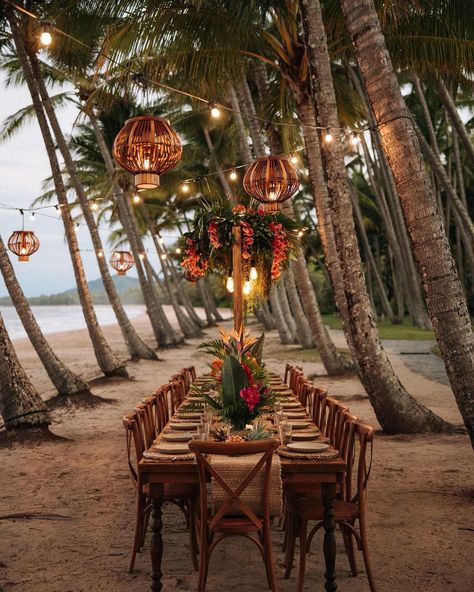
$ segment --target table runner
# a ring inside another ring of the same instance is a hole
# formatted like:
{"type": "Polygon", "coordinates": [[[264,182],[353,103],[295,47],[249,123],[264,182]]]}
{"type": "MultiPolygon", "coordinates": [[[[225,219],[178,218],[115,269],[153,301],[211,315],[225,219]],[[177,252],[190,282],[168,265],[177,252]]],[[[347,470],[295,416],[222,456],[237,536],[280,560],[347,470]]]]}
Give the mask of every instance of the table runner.
{"type": "MultiPolygon", "coordinates": [[[[233,491],[242,483],[248,474],[255,467],[263,453],[258,454],[235,456],[212,455],[209,462],[233,491]]],[[[281,475],[281,465],[279,455],[273,455],[269,486],[269,503],[271,516],[280,516],[282,512],[282,503],[283,489],[281,475]]],[[[246,488],[240,498],[244,504],[250,507],[257,516],[263,516],[262,494],[263,488],[265,463],[246,488]]],[[[213,477],[211,483],[211,495],[212,511],[214,515],[219,508],[229,497],[213,477]]],[[[233,516],[238,516],[243,514],[236,503],[226,515],[233,516]]]]}

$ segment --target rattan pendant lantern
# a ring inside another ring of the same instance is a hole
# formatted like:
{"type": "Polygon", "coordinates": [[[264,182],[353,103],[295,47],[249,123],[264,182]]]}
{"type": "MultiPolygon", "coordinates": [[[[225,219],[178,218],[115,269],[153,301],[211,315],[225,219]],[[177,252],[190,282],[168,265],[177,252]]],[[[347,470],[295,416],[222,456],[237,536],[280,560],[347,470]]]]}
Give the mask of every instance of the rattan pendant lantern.
{"type": "Polygon", "coordinates": [[[257,200],[265,204],[265,209],[270,211],[279,209],[279,204],[287,200],[298,190],[299,182],[297,171],[286,157],[276,156],[265,156],[267,157],[258,158],[247,170],[243,180],[243,185],[246,192],[257,200]]]}
{"type": "Polygon", "coordinates": [[[37,251],[41,245],[39,240],[33,231],[18,230],[13,232],[8,241],[8,247],[11,252],[18,256],[18,261],[29,261],[29,257],[37,251]]]}
{"type": "Polygon", "coordinates": [[[171,126],[168,120],[152,116],[139,116],[127,120],[124,126],[116,137],[113,146],[113,157],[120,166],[135,176],[135,185],[137,189],[152,189],[158,187],[160,183],[160,175],[175,166],[181,158],[182,152],[182,146],[178,136],[171,126]]]}
{"type": "Polygon", "coordinates": [[[117,271],[119,276],[125,276],[127,271],[128,271],[135,265],[135,261],[133,256],[131,252],[127,251],[114,251],[109,261],[110,265],[117,271]]]}

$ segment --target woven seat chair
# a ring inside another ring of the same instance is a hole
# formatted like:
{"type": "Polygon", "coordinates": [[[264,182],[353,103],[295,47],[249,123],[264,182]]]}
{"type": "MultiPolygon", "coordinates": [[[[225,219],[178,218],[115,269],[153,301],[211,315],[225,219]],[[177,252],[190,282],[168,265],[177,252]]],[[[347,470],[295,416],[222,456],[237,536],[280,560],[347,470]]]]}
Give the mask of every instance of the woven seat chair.
{"type": "Polygon", "coordinates": [[[200,543],[198,592],[205,592],[210,559],[213,551],[218,543],[229,536],[243,536],[253,541],[259,549],[265,565],[268,584],[272,592],[276,592],[276,586],[271,541],[271,520],[269,504],[269,486],[273,454],[279,443],[274,439],[252,442],[234,443],[199,441],[190,442],[189,447],[195,454],[198,467],[199,483],[199,519],[200,543]],[[260,458],[237,488],[229,486],[205,455],[224,455],[233,456],[261,454],[260,458]],[[258,517],[249,506],[242,501],[241,496],[261,469],[265,471],[261,502],[264,514],[258,517]],[[215,479],[227,497],[214,513],[209,509],[208,476],[215,479]],[[227,516],[228,512],[234,504],[238,505],[241,515],[237,516],[227,516]]]}
{"type": "MultiPolygon", "coordinates": [[[[362,551],[369,585],[371,592],[376,592],[376,588],[368,551],[368,540],[366,516],[366,500],[367,486],[371,468],[374,431],[373,427],[357,420],[354,416],[350,416],[344,424],[344,433],[341,444],[341,453],[346,462],[347,468],[344,484],[335,501],[335,520],[341,530],[352,576],[358,575],[353,538],[357,543],[358,549],[362,551]],[[353,471],[357,457],[357,471],[353,471]],[[355,494],[353,483],[355,479],[355,494]]],[[[289,531],[289,540],[285,562],[285,578],[290,577],[295,551],[295,541],[298,535],[300,542],[299,573],[298,577],[297,592],[303,591],[307,555],[313,538],[323,525],[324,510],[320,496],[306,497],[292,495],[290,491],[287,495],[289,531]],[[308,535],[308,521],[317,522],[308,535]]]]}
{"type": "MultiPolygon", "coordinates": [[[[148,498],[148,486],[141,483],[138,468],[138,464],[143,457],[144,451],[149,447],[145,445],[145,436],[150,428],[147,419],[148,415],[146,408],[148,403],[141,405],[132,413],[125,415],[122,420],[126,435],[127,457],[130,477],[136,494],[136,509],[134,535],[129,564],[129,573],[133,573],[136,556],[144,544],[151,508],[148,498]]],[[[195,518],[195,508],[197,497],[197,489],[194,485],[182,484],[166,484],[164,490],[164,501],[173,503],[178,506],[185,516],[187,529],[189,528],[191,553],[194,569],[197,569],[197,548],[195,518]]]]}

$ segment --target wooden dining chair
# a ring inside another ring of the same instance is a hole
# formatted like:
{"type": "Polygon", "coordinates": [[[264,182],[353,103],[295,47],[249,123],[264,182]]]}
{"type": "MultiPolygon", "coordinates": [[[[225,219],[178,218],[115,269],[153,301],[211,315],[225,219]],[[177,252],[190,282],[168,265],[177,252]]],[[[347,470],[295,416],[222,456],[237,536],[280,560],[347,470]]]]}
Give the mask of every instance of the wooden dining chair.
{"type": "MultiPolygon", "coordinates": [[[[130,477],[136,494],[136,506],[134,534],[128,572],[133,573],[137,553],[143,548],[151,509],[151,505],[148,498],[148,486],[141,483],[140,474],[138,470],[138,464],[142,460],[144,451],[149,447],[145,445],[144,435],[148,429],[144,424],[146,417],[145,409],[141,406],[134,411],[124,416],[122,422],[125,429],[127,456],[130,477]]],[[[175,504],[183,512],[190,535],[191,555],[194,569],[197,569],[197,548],[195,514],[197,496],[198,490],[193,484],[165,484],[163,501],[175,504]]]]}
{"type": "Polygon", "coordinates": [[[341,417],[343,413],[349,411],[348,407],[337,400],[327,396],[324,400],[323,406],[321,414],[320,430],[329,440],[334,447],[338,449],[339,439],[340,441],[342,427],[341,422],[341,417]]]}
{"type": "Polygon", "coordinates": [[[217,544],[229,536],[243,536],[255,543],[261,554],[265,565],[268,584],[272,592],[276,592],[276,587],[271,540],[271,520],[269,502],[269,494],[270,474],[273,456],[278,444],[275,439],[251,442],[235,443],[200,441],[191,441],[189,446],[196,456],[199,479],[199,519],[200,539],[198,592],[205,592],[210,559],[217,544]],[[247,475],[237,487],[229,485],[205,455],[219,455],[236,456],[261,454],[259,459],[247,475]],[[261,492],[261,505],[263,511],[261,516],[257,516],[254,512],[241,498],[247,488],[262,469],[264,473],[264,480],[261,492]],[[209,475],[221,487],[226,497],[221,506],[214,511],[210,510],[210,503],[208,489],[208,479],[209,475]],[[239,516],[229,515],[229,510],[238,505],[239,516]]]}
{"type": "Polygon", "coordinates": [[[169,390],[171,406],[171,413],[175,414],[177,410],[186,397],[186,392],[184,382],[183,380],[178,378],[170,381],[169,386],[169,390]]]}
{"type": "MultiPolygon", "coordinates": [[[[374,427],[357,420],[351,419],[345,422],[341,453],[346,460],[347,470],[344,485],[335,502],[335,520],[341,530],[351,570],[353,577],[358,575],[353,539],[355,538],[359,551],[362,551],[369,585],[371,592],[377,592],[369,555],[366,515],[366,496],[372,461],[374,427]],[[354,473],[354,469],[357,456],[357,469],[354,473]],[[353,482],[355,478],[355,493],[353,482]]],[[[297,592],[303,591],[307,555],[314,537],[323,525],[324,509],[320,497],[303,497],[299,495],[292,495],[290,491],[287,495],[289,529],[290,529],[289,540],[285,562],[285,578],[289,577],[292,569],[295,551],[295,540],[298,535],[300,544],[299,573],[298,577],[297,592]],[[317,521],[308,537],[308,521],[317,521]]]]}
{"type": "Polygon", "coordinates": [[[308,411],[311,418],[315,425],[321,430],[321,416],[324,402],[327,397],[327,391],[323,389],[317,387],[313,385],[308,394],[308,411]]]}

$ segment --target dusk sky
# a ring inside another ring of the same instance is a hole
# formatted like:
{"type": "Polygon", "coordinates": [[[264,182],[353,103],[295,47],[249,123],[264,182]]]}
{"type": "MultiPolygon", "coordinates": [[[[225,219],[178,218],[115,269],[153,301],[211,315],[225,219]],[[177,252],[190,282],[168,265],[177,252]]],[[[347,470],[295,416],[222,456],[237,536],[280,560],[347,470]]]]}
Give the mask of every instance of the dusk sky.
{"type": "MultiPolygon", "coordinates": [[[[34,118],[11,138],[0,143],[0,233],[5,243],[12,232],[21,228],[21,216],[18,211],[6,211],[4,205],[25,208],[29,207],[35,198],[42,193],[42,181],[51,175],[49,164],[38,125],[34,118]]],[[[27,296],[57,293],[75,286],[73,271],[64,235],[62,221],[55,214],[54,208],[43,211],[52,218],[37,214],[33,222],[25,214],[25,229],[30,229],[35,231],[41,243],[39,251],[31,257],[29,262],[18,262],[14,255],[10,253],[18,278],[24,291],[27,296]]],[[[2,88],[0,107],[0,122],[4,122],[5,118],[31,103],[29,92],[26,88],[2,88]]],[[[64,134],[70,134],[78,112],[72,104],[57,111],[64,134]]],[[[83,259],[88,280],[96,279],[99,275],[94,252],[83,252],[83,259]]],[[[81,249],[92,249],[87,229],[84,225],[78,232],[81,249]]],[[[8,294],[0,274],[0,297],[8,294]]],[[[107,251],[107,239],[110,234],[106,231],[101,231],[104,246],[107,251]]],[[[4,75],[0,73],[0,86],[4,85],[4,75]]],[[[150,251],[150,257],[153,263],[157,257],[150,251]]],[[[129,275],[135,277],[133,270],[129,275]]]]}

